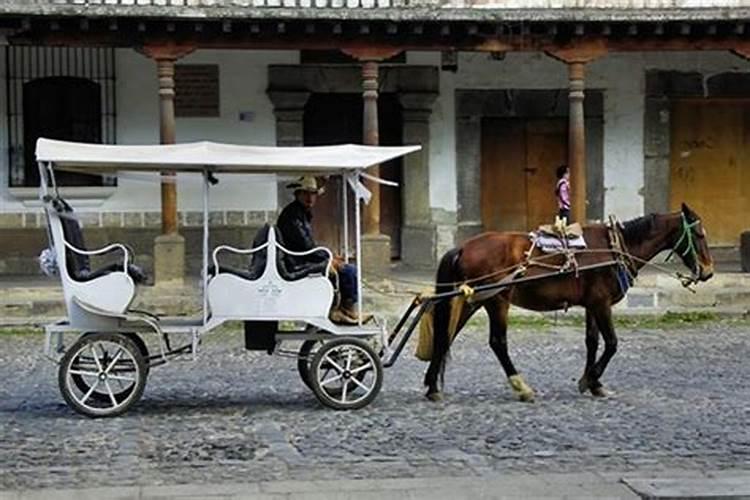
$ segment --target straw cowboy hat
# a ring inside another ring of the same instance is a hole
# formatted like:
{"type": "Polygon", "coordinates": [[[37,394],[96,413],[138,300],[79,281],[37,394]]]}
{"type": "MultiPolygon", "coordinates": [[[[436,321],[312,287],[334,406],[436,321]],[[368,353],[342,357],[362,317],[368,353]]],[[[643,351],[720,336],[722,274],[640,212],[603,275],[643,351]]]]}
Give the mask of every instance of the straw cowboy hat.
{"type": "Polygon", "coordinates": [[[318,186],[318,182],[314,176],[306,175],[301,177],[296,181],[287,185],[287,188],[293,189],[297,192],[299,190],[318,194],[319,195],[324,193],[324,189],[322,186],[318,186]]]}

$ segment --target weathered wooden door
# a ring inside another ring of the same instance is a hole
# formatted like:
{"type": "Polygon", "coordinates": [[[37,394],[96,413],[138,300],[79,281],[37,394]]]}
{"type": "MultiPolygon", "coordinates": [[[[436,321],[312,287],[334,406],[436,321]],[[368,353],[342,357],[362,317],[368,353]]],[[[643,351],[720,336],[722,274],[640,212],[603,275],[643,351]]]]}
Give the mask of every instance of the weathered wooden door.
{"type": "MultiPolygon", "coordinates": [[[[304,123],[304,144],[309,146],[351,143],[362,144],[363,103],[361,94],[332,94],[313,94],[309,99],[305,108],[304,123]]],[[[325,195],[319,197],[314,213],[313,228],[317,241],[338,252],[343,247],[342,214],[342,199],[340,178],[332,178],[327,182],[325,195]]],[[[391,237],[391,258],[400,258],[401,222],[401,188],[381,186],[381,231],[391,237]]],[[[382,93],[379,98],[379,126],[380,144],[385,145],[400,145],[402,132],[401,108],[395,95],[382,93]]],[[[398,159],[381,166],[381,177],[401,184],[402,174],[402,160],[398,159]]],[[[349,189],[350,249],[354,250],[353,239],[353,198],[349,189]]]]}
{"type": "Polygon", "coordinates": [[[555,171],[558,166],[567,162],[567,121],[563,118],[539,119],[492,118],[483,120],[481,143],[481,207],[484,230],[511,231],[525,231],[553,221],[557,211],[556,198],[554,193],[556,181],[555,171]]]}
{"type": "Polygon", "coordinates": [[[700,214],[707,230],[710,243],[714,245],[738,245],[741,231],[750,229],[748,217],[750,213],[750,100],[740,100],[694,99],[674,101],[672,109],[671,126],[670,208],[677,211],[683,201],[700,214]]]}

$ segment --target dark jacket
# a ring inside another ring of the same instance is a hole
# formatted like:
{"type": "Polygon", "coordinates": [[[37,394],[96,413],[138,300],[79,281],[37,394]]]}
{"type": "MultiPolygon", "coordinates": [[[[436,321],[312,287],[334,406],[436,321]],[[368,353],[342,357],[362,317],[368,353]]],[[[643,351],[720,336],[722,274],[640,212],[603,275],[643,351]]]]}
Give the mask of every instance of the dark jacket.
{"type": "MultiPolygon", "coordinates": [[[[295,200],[283,209],[277,220],[277,226],[282,236],[285,248],[297,252],[307,251],[319,246],[315,242],[312,235],[312,214],[299,201],[295,200]]],[[[321,250],[308,255],[304,256],[297,256],[285,255],[285,261],[288,268],[295,269],[312,265],[321,265],[325,267],[329,255],[321,250]]]]}

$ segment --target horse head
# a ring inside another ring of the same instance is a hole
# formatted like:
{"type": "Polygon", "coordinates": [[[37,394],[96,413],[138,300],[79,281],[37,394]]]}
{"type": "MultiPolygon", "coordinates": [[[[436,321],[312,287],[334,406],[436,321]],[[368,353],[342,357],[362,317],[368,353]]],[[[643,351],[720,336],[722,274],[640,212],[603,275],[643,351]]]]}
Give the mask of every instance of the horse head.
{"type": "Polygon", "coordinates": [[[694,279],[700,281],[706,281],[713,276],[714,268],[714,262],[709,250],[705,228],[698,214],[683,202],[681,208],[673,242],[671,246],[673,253],[679,255],[683,263],[693,274],[694,279]]]}

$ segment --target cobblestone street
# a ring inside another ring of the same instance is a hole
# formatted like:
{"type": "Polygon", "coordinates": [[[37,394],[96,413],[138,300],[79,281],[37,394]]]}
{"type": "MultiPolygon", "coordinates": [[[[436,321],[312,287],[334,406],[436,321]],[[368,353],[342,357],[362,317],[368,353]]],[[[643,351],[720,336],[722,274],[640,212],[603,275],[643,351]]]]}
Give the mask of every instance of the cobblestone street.
{"type": "Polygon", "coordinates": [[[603,401],[577,394],[576,384],[584,363],[584,341],[580,327],[518,328],[509,333],[512,359],[538,393],[535,404],[515,402],[495,357],[487,346],[485,329],[478,324],[458,337],[446,375],[446,401],[436,404],[424,400],[421,382],[425,366],[406,351],[395,367],[386,370],[383,390],[372,406],[347,414],[323,408],[298,378],[294,361],[243,351],[240,332],[222,332],[205,340],[198,362],[176,361],[152,370],[142,402],[121,418],[90,421],[68,409],[58,391],[56,367],[41,356],[42,334],[0,334],[0,489],[147,484],[206,483],[300,479],[462,476],[506,472],[545,473],[702,469],[750,469],[750,367],[747,323],[709,323],[699,326],[653,330],[620,328],[620,348],[603,380],[616,395],[603,401]]]}

